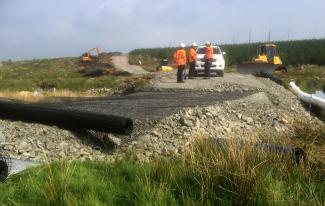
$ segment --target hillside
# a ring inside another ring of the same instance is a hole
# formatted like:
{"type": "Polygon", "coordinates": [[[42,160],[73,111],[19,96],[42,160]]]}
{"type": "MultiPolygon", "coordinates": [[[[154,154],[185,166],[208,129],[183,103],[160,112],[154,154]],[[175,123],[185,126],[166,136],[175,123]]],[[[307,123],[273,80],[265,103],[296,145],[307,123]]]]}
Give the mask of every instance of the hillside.
{"type": "Polygon", "coordinates": [[[111,60],[114,53],[101,53],[97,61],[86,63],[81,62],[79,57],[71,58],[41,59],[14,62],[10,61],[1,62],[0,67],[0,96],[5,97],[30,101],[34,101],[45,98],[49,96],[78,97],[90,97],[95,96],[110,95],[114,93],[120,93],[128,89],[129,86],[133,87],[145,85],[150,77],[146,77],[142,78],[134,77],[129,73],[120,70],[115,68],[111,60]]]}

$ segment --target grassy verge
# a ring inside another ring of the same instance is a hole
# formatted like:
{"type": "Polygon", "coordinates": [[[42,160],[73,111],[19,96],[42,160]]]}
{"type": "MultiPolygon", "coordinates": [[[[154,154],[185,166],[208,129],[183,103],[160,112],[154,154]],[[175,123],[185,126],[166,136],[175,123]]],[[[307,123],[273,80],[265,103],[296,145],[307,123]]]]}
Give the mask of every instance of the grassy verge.
{"type": "Polygon", "coordinates": [[[289,68],[287,73],[277,73],[276,75],[284,81],[286,86],[288,87],[290,81],[294,81],[302,90],[306,92],[313,93],[316,91],[320,90],[325,87],[325,67],[323,66],[304,66],[301,68],[291,67],[289,68]]]}
{"type": "MultiPolygon", "coordinates": [[[[147,163],[137,163],[131,155],[120,161],[114,163],[96,162],[57,162],[44,166],[34,168],[12,177],[4,184],[0,184],[0,205],[6,205],[153,205],[323,205],[325,199],[324,174],[323,165],[304,162],[298,165],[289,157],[284,157],[258,150],[250,145],[244,146],[233,140],[229,140],[228,147],[217,146],[206,139],[202,135],[198,135],[196,140],[185,155],[178,158],[160,159],[147,163]]],[[[312,131],[314,135],[316,130],[321,129],[321,133],[325,131],[323,127],[312,129],[310,124],[307,129],[303,127],[286,137],[294,141],[306,140],[309,145],[313,139],[302,135],[312,131]]],[[[319,136],[315,142],[323,145],[324,136],[319,136]]],[[[318,158],[325,159],[324,156],[318,158]]]]}

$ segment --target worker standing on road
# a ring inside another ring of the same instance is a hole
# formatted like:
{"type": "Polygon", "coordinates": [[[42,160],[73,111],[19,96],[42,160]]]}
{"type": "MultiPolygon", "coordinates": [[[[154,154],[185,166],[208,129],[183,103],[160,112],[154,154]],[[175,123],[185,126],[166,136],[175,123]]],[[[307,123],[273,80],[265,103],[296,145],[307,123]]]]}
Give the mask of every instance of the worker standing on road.
{"type": "Polygon", "coordinates": [[[213,59],[213,47],[212,47],[210,42],[208,41],[206,44],[205,61],[205,77],[203,78],[208,79],[210,78],[210,71],[213,59]]]}
{"type": "Polygon", "coordinates": [[[177,74],[177,82],[180,83],[184,83],[184,71],[186,67],[187,61],[186,52],[185,47],[186,47],[185,43],[181,43],[180,45],[180,49],[175,52],[173,56],[174,59],[176,63],[178,69],[177,74]]]}
{"type": "Polygon", "coordinates": [[[194,77],[195,68],[197,59],[197,43],[193,42],[189,52],[189,79],[193,79],[194,77]]]}

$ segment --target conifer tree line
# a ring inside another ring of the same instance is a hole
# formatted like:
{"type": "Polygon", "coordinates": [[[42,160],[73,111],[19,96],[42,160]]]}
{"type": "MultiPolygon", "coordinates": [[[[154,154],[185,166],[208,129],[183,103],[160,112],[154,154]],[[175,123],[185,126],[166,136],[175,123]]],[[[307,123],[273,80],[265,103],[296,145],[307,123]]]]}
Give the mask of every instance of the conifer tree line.
{"type": "MultiPolygon", "coordinates": [[[[297,65],[306,64],[325,65],[325,39],[311,39],[309,40],[281,41],[277,42],[271,42],[277,45],[277,51],[280,56],[282,60],[284,65],[297,65]]],[[[265,44],[263,41],[258,43],[236,44],[231,44],[219,45],[223,52],[227,53],[225,57],[227,65],[233,65],[248,61],[250,61],[257,54],[256,50],[258,45],[265,44]]],[[[130,52],[131,55],[138,55],[147,56],[159,59],[165,58],[172,59],[172,55],[176,50],[178,48],[172,47],[166,48],[150,48],[136,49],[130,52]]]]}

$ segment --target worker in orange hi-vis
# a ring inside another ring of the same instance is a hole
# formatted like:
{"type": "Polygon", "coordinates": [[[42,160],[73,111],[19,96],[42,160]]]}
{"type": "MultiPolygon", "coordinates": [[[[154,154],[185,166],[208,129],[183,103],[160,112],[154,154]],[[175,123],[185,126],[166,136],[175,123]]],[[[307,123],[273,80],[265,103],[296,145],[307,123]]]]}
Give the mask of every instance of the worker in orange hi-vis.
{"type": "Polygon", "coordinates": [[[210,77],[210,70],[212,65],[213,57],[213,47],[212,47],[210,42],[208,41],[206,44],[205,61],[205,74],[204,79],[209,79],[210,77]]]}
{"type": "Polygon", "coordinates": [[[177,82],[180,83],[184,83],[184,71],[186,67],[187,61],[186,52],[185,47],[186,47],[185,43],[181,43],[180,45],[180,49],[179,49],[174,53],[173,57],[176,63],[178,69],[177,74],[177,82]]]}
{"type": "Polygon", "coordinates": [[[195,68],[197,59],[197,43],[193,42],[189,52],[189,79],[193,79],[194,77],[195,68]]]}

